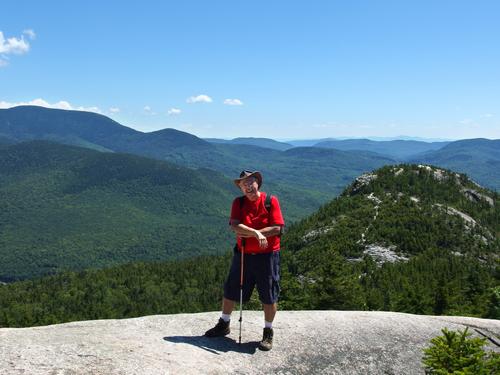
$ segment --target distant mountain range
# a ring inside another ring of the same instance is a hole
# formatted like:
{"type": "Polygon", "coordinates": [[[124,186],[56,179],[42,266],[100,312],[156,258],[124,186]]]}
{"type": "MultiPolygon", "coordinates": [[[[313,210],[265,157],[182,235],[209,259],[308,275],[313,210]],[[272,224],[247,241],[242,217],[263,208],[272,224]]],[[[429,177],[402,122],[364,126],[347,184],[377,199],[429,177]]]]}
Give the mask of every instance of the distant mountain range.
{"type": "Polygon", "coordinates": [[[321,142],[337,141],[348,140],[358,140],[365,139],[373,141],[390,141],[397,140],[416,141],[427,142],[425,143],[434,142],[452,142],[453,140],[448,139],[416,137],[400,135],[401,136],[391,137],[368,136],[362,137],[343,137],[312,139],[290,140],[281,140],[281,141],[292,145],[296,147],[309,146],[313,146],[321,142]]]}
{"type": "Polygon", "coordinates": [[[244,138],[236,138],[229,140],[213,138],[205,138],[205,140],[212,143],[233,144],[239,144],[252,145],[260,147],[269,148],[282,151],[295,147],[292,145],[287,143],[275,141],[276,140],[265,138],[252,138],[248,137],[244,138]]]}
{"type": "Polygon", "coordinates": [[[470,139],[453,142],[440,149],[431,152],[427,152],[413,157],[410,161],[437,165],[457,171],[468,173],[473,179],[482,184],[493,189],[500,190],[500,140],[476,139],[470,139]]]}
{"type": "Polygon", "coordinates": [[[332,148],[342,150],[357,150],[370,151],[389,156],[398,160],[403,160],[420,153],[437,150],[449,144],[451,142],[426,142],[407,140],[378,141],[374,141],[366,139],[353,139],[349,140],[324,141],[315,144],[316,147],[332,148]]]}
{"type": "Polygon", "coordinates": [[[86,112],[58,110],[32,106],[21,106],[8,109],[0,109],[0,146],[20,141],[43,139],[90,148],[101,151],[125,152],[173,162],[192,168],[210,168],[231,177],[243,169],[261,169],[266,175],[266,187],[280,193],[304,196],[300,211],[290,212],[294,219],[311,212],[334,195],[339,193],[351,179],[363,172],[400,161],[423,162],[451,168],[459,172],[467,173],[479,183],[496,190],[500,190],[500,181],[498,147],[499,140],[472,140],[449,142],[425,142],[410,139],[378,141],[363,139],[340,140],[332,139],[280,142],[265,138],[238,138],[231,140],[212,139],[208,142],[193,135],[172,129],[165,129],[149,133],[140,132],[122,125],[102,115],[86,112]],[[316,153],[303,147],[333,147],[332,153],[316,153]],[[340,153],[335,150],[345,151],[340,153]]]}
{"type": "Polygon", "coordinates": [[[292,203],[286,208],[289,219],[295,220],[313,211],[322,204],[340,192],[348,182],[361,173],[395,161],[390,158],[375,154],[332,150],[314,151],[316,149],[298,148],[282,151],[251,145],[210,143],[190,134],[171,129],[166,129],[149,133],[142,133],[121,125],[102,115],[86,112],[57,110],[31,106],[22,106],[9,109],[0,110],[0,135],[12,142],[17,142],[36,139],[45,139],[90,148],[101,151],[125,152],[173,162],[193,169],[206,168],[221,172],[229,177],[235,177],[242,169],[257,169],[263,171],[265,183],[264,188],[292,203]]]}

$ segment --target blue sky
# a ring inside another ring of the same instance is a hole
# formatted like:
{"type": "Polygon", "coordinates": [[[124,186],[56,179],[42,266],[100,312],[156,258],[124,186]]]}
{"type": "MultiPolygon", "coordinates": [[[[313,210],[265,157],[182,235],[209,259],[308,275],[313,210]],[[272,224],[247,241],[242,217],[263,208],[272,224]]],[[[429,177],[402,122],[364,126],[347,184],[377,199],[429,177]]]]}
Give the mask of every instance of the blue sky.
{"type": "Polygon", "coordinates": [[[500,139],[500,1],[242,1],[174,1],[96,1],[74,2],[66,1],[3,1],[0,17],[0,109],[26,102],[56,107],[97,111],[127,126],[146,132],[171,127],[203,137],[231,138],[241,136],[285,139],[408,135],[418,137],[455,139],[481,137],[500,139]]]}

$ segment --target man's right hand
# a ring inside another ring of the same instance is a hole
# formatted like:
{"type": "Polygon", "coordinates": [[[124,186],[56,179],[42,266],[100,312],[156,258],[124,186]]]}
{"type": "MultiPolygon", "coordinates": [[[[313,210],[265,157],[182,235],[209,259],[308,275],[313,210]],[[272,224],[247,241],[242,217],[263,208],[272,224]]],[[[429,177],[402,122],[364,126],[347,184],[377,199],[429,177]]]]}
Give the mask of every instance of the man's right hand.
{"type": "Polygon", "coordinates": [[[258,239],[260,248],[263,249],[267,248],[268,244],[267,238],[259,231],[257,230],[255,230],[255,234],[257,239],[258,239]]]}

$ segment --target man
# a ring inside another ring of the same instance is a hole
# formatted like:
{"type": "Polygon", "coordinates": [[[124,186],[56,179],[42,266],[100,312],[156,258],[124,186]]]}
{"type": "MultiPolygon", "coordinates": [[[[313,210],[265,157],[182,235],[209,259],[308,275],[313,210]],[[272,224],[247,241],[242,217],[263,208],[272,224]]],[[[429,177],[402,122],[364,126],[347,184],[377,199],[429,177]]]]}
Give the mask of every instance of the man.
{"type": "Polygon", "coordinates": [[[240,295],[240,281],[241,253],[244,252],[243,277],[243,301],[247,302],[250,298],[256,284],[259,298],[263,306],[265,322],[262,340],[259,345],[260,350],[271,350],[273,341],[273,332],[272,325],[277,309],[277,303],[279,294],[280,238],[284,223],[278,199],[274,196],[268,197],[266,193],[258,191],[262,184],[262,176],[260,172],[241,171],[240,177],[234,180],[235,185],[243,192],[244,196],[236,198],[232,204],[229,224],[236,235],[237,242],[229,274],[224,286],[224,296],[222,306],[222,314],[216,326],[204,334],[209,337],[225,336],[230,333],[230,316],[240,295]]]}

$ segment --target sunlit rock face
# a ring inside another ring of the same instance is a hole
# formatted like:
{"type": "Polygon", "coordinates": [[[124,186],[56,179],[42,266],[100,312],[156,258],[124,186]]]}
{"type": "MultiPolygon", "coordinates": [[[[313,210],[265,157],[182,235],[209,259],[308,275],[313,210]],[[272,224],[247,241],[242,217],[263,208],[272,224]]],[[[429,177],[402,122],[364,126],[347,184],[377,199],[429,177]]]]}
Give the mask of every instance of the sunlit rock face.
{"type": "Polygon", "coordinates": [[[0,374],[226,374],[230,373],[249,374],[305,374],[316,373],[339,374],[422,374],[422,348],[429,346],[430,339],[440,334],[443,327],[455,330],[469,327],[474,336],[486,335],[493,338],[500,335],[500,321],[464,317],[426,316],[388,312],[332,311],[279,311],[274,323],[274,348],[269,352],[263,352],[256,348],[262,335],[264,319],[261,311],[243,311],[242,332],[242,343],[238,345],[239,329],[239,313],[233,313],[231,333],[225,338],[206,338],[202,334],[215,324],[220,312],[150,316],[132,319],[76,322],[43,327],[14,329],[10,328],[0,329],[0,374]]]}

